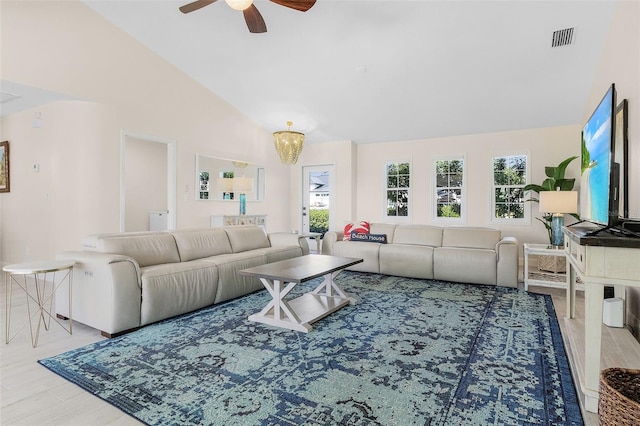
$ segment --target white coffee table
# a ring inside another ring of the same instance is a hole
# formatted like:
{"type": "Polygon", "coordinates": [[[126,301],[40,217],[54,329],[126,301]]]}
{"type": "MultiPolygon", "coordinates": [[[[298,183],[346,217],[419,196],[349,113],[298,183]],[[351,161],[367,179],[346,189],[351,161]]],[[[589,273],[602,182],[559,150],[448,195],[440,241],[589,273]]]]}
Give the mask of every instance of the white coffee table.
{"type": "Polygon", "coordinates": [[[28,323],[31,334],[32,346],[37,347],[41,325],[48,331],[52,319],[70,334],[72,334],[71,296],[72,292],[72,271],[75,261],[54,260],[5,265],[2,270],[6,273],[6,343],[8,344],[28,323]],[[24,292],[27,304],[28,320],[10,337],[10,326],[12,298],[12,291],[14,284],[21,288],[24,292]],[[64,282],[68,282],[69,312],[69,327],[65,327],[55,316],[55,312],[52,312],[54,303],[54,295],[64,282]],[[33,318],[38,315],[37,325],[34,336],[33,318]],[[35,304],[33,312],[31,307],[35,304]],[[57,275],[58,271],[63,276],[57,275]]]}
{"type": "Polygon", "coordinates": [[[345,268],[363,262],[363,259],[351,258],[323,255],[308,255],[241,270],[238,274],[258,277],[272,296],[272,300],[258,313],[249,316],[248,320],[308,333],[312,328],[310,324],[326,316],[348,304],[355,304],[357,300],[347,295],[335,282],[334,278],[345,268]],[[324,281],[312,291],[290,301],[284,300],[288,293],[297,285],[318,277],[324,277],[324,281]]]}

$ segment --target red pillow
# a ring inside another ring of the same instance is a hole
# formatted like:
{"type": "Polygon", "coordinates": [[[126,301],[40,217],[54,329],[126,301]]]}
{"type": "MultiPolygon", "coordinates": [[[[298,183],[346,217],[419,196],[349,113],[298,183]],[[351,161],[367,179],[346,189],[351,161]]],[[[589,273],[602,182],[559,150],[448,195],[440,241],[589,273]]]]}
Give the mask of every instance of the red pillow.
{"type": "Polygon", "coordinates": [[[370,226],[369,222],[365,221],[360,221],[358,228],[352,223],[347,224],[344,229],[344,233],[343,240],[350,240],[352,231],[361,234],[369,234],[370,226]]]}

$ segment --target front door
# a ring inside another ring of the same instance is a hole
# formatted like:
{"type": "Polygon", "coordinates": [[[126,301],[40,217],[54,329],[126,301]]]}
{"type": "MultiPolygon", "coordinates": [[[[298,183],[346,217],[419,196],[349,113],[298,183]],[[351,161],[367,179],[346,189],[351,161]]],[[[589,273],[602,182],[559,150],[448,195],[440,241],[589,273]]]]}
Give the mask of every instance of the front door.
{"type": "MultiPolygon", "coordinates": [[[[312,232],[324,235],[331,227],[331,221],[330,208],[334,206],[333,196],[334,176],[334,165],[322,165],[318,166],[303,166],[303,201],[301,214],[302,224],[302,232],[307,233],[312,232]]],[[[316,241],[310,239],[309,246],[313,252],[316,248],[316,241]]]]}

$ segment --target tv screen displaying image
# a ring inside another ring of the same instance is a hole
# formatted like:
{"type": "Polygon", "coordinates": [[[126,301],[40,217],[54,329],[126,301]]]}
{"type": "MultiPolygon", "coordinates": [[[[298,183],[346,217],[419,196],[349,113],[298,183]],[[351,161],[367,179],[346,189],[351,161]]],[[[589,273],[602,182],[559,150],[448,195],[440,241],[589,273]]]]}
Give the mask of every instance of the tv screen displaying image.
{"type": "Polygon", "coordinates": [[[581,188],[580,195],[580,215],[582,219],[608,226],[614,225],[618,217],[617,206],[617,177],[613,161],[613,143],[614,127],[613,118],[615,110],[616,94],[613,83],[584,127],[582,133],[581,178],[580,184],[581,188]]]}

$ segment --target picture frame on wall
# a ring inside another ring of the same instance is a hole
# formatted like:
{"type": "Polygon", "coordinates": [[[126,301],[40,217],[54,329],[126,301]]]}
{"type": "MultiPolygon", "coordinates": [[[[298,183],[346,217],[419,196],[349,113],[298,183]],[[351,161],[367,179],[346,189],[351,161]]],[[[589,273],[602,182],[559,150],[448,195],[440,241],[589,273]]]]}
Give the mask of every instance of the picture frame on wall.
{"type": "Polygon", "coordinates": [[[628,176],[628,99],[623,99],[616,108],[615,115],[614,140],[615,148],[614,146],[615,157],[614,161],[619,164],[620,169],[619,194],[619,215],[622,217],[629,217],[628,176]]]}
{"type": "Polygon", "coordinates": [[[0,192],[10,192],[10,169],[9,146],[9,141],[4,141],[0,143],[0,192]]]}

